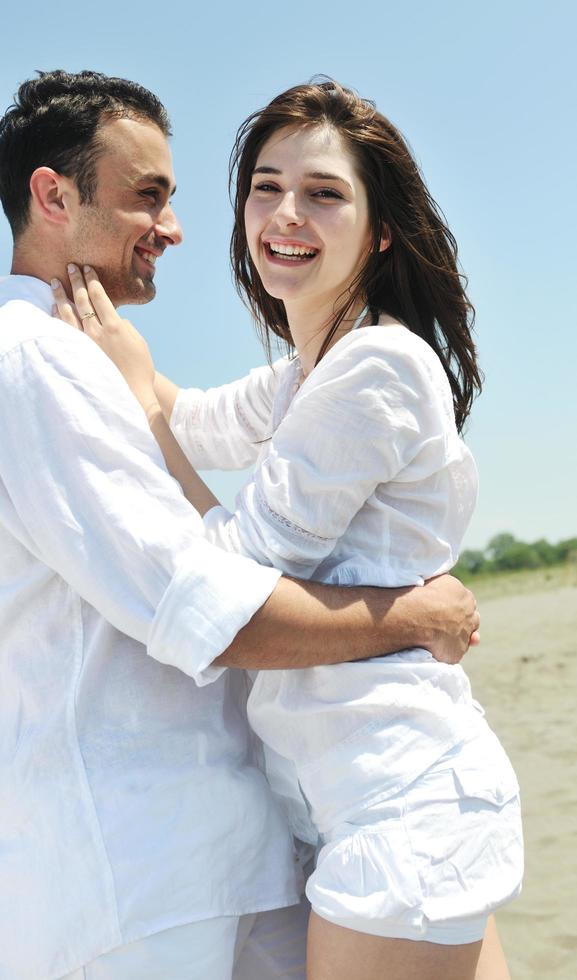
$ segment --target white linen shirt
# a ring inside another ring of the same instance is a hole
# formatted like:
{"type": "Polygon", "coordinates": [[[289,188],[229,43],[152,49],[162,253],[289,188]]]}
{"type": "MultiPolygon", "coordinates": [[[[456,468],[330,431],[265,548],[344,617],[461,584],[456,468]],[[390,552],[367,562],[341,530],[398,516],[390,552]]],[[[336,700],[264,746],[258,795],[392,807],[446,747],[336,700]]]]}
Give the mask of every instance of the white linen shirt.
{"type": "Polygon", "coordinates": [[[50,980],[70,972],[108,950],[173,926],[216,916],[240,914],[290,904],[298,900],[292,843],[286,824],[261,772],[253,765],[254,741],[246,722],[246,679],[243,671],[222,671],[209,666],[271,593],[280,573],[214,547],[205,541],[202,521],[167,473],[144,416],[116,368],[87,337],[50,316],[52,293],[46,284],[28,277],[7,277],[0,286],[0,980],[50,980]]]}
{"type": "MultiPolygon", "coordinates": [[[[278,362],[235,384],[203,394],[194,389],[179,394],[170,425],[194,464],[245,463],[250,453],[259,456],[255,474],[238,496],[234,515],[219,507],[204,515],[208,538],[222,547],[265,561],[294,576],[340,585],[409,586],[452,568],[476,498],[477,478],[473,459],[456,431],[450,387],[441,363],[428,344],[392,318],[382,317],[379,325],[357,329],[340,339],[303,382],[298,360],[278,362]]],[[[427,651],[415,650],[367,661],[290,671],[260,671],[249,698],[249,720],[271,751],[267,755],[268,778],[287,803],[293,831],[306,839],[314,839],[300,792],[302,787],[314,825],[322,834],[360,809],[398,792],[456,743],[475,734],[480,719],[463,669],[437,663],[427,651]],[[294,767],[292,780],[283,759],[294,767]]]]}

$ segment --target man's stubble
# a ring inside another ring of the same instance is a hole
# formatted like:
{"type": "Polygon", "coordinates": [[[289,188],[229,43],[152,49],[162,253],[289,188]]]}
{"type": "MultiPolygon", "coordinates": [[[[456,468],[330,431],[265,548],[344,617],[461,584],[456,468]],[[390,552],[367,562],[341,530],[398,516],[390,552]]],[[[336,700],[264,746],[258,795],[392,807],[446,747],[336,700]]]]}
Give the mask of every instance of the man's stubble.
{"type": "Polygon", "coordinates": [[[118,226],[111,211],[96,203],[83,205],[72,247],[73,255],[69,258],[81,267],[87,264],[95,269],[104,288],[112,303],[117,307],[124,305],[142,305],[151,301],[156,296],[156,287],[151,276],[145,278],[133,269],[134,252],[123,266],[119,255],[115,261],[114,255],[107,256],[108,243],[113,244],[122,235],[126,235],[126,228],[118,226]]]}

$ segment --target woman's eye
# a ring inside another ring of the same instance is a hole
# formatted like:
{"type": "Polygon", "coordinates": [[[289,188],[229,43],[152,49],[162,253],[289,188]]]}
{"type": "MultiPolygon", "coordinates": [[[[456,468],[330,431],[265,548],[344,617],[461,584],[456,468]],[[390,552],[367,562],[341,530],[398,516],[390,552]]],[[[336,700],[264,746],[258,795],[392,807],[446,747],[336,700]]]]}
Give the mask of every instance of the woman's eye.
{"type": "Polygon", "coordinates": [[[315,197],[334,199],[342,200],[342,196],[337,192],[331,188],[323,188],[313,192],[312,196],[315,197]]]}
{"type": "Polygon", "coordinates": [[[253,185],[253,191],[262,191],[267,192],[279,190],[275,185],[268,183],[261,183],[253,185]]]}

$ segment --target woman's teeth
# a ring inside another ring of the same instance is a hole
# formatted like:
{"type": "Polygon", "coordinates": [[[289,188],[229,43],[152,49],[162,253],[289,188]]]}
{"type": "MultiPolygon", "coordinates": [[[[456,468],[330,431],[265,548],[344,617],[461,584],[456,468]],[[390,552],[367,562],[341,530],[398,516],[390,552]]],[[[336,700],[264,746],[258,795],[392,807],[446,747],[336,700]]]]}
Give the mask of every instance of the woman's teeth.
{"type": "Polygon", "coordinates": [[[295,260],[308,259],[315,256],[317,250],[295,245],[287,245],[269,242],[268,246],[272,255],[277,255],[285,259],[295,260]]]}

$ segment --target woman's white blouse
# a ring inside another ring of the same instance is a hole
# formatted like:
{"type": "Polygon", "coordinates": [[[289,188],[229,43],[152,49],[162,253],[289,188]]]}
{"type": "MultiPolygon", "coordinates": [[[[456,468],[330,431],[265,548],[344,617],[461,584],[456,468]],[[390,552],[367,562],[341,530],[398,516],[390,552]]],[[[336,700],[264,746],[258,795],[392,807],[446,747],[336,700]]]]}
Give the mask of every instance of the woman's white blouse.
{"type": "MultiPolygon", "coordinates": [[[[233,515],[220,506],[205,515],[208,538],[222,547],[271,564],[293,576],[334,584],[390,586],[418,585],[453,566],[476,499],[477,479],[473,458],[456,432],[450,387],[440,361],[428,345],[405,327],[385,317],[378,326],[360,328],[342,338],[303,382],[298,360],[277,362],[272,368],[260,368],[243,381],[204,393],[194,390],[180,392],[170,424],[194,466],[244,465],[256,459],[256,471],[237,498],[233,515]]],[[[355,663],[288,671],[260,671],[249,702],[251,724],[269,747],[294,765],[314,821],[321,832],[359,808],[398,791],[475,728],[477,716],[463,669],[437,663],[425,650],[355,663]]],[[[283,783],[282,796],[297,796],[286,789],[286,773],[276,773],[277,761],[269,755],[272,783],[283,783]]],[[[303,834],[303,811],[294,804],[291,815],[294,831],[303,834]]]]}

